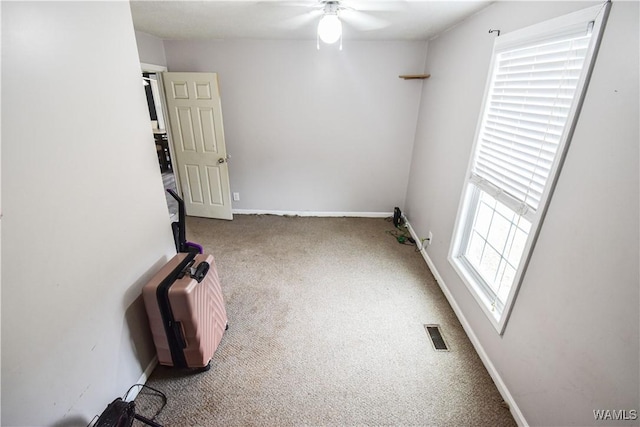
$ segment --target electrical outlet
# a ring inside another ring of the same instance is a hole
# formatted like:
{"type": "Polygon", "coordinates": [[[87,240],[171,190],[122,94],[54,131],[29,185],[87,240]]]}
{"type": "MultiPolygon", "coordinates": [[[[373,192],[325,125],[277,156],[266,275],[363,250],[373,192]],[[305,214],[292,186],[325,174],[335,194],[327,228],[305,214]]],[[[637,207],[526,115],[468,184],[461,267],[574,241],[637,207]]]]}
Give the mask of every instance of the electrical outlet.
{"type": "Polygon", "coordinates": [[[433,240],[433,235],[431,231],[429,231],[427,239],[428,241],[428,245],[432,245],[431,244],[433,240]]]}
{"type": "Polygon", "coordinates": [[[239,201],[240,199],[240,193],[238,192],[234,192],[233,195],[233,200],[235,201],[239,201]]]}

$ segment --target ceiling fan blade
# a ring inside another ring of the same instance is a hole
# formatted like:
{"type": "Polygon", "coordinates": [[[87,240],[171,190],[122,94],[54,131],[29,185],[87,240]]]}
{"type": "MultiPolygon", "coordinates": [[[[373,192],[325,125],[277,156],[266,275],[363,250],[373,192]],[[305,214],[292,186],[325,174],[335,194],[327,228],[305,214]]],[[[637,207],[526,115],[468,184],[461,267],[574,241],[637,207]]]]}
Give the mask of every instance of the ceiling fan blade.
{"type": "Polygon", "coordinates": [[[391,22],[366,13],[351,9],[344,9],[339,15],[341,20],[358,30],[363,31],[372,31],[388,27],[391,22]]]}
{"type": "Polygon", "coordinates": [[[266,4],[282,6],[293,7],[315,7],[320,3],[316,0],[297,0],[299,1],[291,0],[259,0],[259,4],[266,4]]]}
{"type": "Polygon", "coordinates": [[[408,5],[406,0],[397,0],[393,1],[385,0],[344,0],[339,3],[346,9],[354,9],[358,11],[403,11],[407,9],[408,5]]]}
{"type": "Polygon", "coordinates": [[[304,13],[295,15],[295,16],[279,21],[279,26],[286,28],[296,29],[302,27],[319,18],[322,14],[322,10],[311,10],[304,13]]]}

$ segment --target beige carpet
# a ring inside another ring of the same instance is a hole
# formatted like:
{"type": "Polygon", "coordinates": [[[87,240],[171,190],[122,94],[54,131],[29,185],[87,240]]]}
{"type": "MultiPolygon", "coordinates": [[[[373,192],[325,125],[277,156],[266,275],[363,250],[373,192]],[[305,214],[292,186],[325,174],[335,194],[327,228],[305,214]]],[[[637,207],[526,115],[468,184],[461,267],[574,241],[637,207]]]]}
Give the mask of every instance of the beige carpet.
{"type": "MultiPolygon", "coordinates": [[[[512,426],[516,424],[420,254],[411,246],[399,244],[387,231],[395,229],[391,223],[382,219],[348,218],[315,218],[239,215],[231,222],[189,217],[187,239],[201,243],[216,259],[228,313],[230,326],[215,354],[209,372],[195,374],[158,366],[147,384],[168,394],[168,403],[156,420],[166,426],[276,426],[321,425],[512,426]],[[451,350],[447,352],[434,352],[423,325],[438,323],[451,350]]],[[[144,391],[136,400],[139,413],[152,416],[159,402],[144,391]]]]}

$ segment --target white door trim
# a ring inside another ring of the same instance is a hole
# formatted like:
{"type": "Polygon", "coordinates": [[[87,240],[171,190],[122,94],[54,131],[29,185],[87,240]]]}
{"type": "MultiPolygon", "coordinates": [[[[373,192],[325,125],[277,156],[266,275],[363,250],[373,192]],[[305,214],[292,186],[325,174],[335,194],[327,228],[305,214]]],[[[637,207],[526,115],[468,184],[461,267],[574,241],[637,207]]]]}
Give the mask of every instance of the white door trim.
{"type": "Polygon", "coordinates": [[[144,72],[163,72],[167,71],[167,67],[153,64],[145,63],[140,63],[141,69],[144,72]]]}
{"type": "MultiPolygon", "coordinates": [[[[141,72],[155,73],[157,79],[161,110],[164,118],[166,131],[167,131],[168,145],[171,159],[175,159],[175,156],[173,148],[173,142],[171,138],[170,124],[168,118],[168,112],[166,106],[166,101],[164,89],[164,85],[162,79],[162,72],[165,72],[169,69],[165,66],[141,62],[140,64],[141,72]]],[[[172,171],[176,184],[176,189],[179,196],[182,197],[181,187],[178,175],[175,171],[172,171]]],[[[170,216],[170,221],[173,222],[178,220],[176,215],[170,216]]]]}

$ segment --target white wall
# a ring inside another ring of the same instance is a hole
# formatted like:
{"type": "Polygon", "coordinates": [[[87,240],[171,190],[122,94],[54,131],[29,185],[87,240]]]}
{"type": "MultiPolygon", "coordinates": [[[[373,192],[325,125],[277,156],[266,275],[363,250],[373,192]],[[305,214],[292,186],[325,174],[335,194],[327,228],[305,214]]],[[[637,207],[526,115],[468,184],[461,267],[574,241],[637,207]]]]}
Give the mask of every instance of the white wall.
{"type": "Polygon", "coordinates": [[[342,53],[334,46],[316,50],[315,41],[237,41],[164,41],[169,71],[211,71],[219,74],[227,148],[231,155],[230,178],[232,192],[240,192],[241,200],[233,204],[234,209],[307,212],[388,213],[404,203],[422,81],[401,81],[399,74],[415,74],[424,67],[426,42],[363,42],[345,40],[342,53]]]}
{"type": "Polygon", "coordinates": [[[135,31],[135,34],[139,57],[141,63],[157,65],[162,66],[166,66],[166,58],[162,39],[156,37],[139,31],[135,31]]]}
{"type": "Polygon", "coordinates": [[[139,61],[128,2],[2,2],[2,195],[3,199],[2,268],[2,425],[45,426],[84,426],[112,400],[122,395],[138,380],[155,355],[140,295],[141,287],[175,251],[139,72],[139,61]]]}
{"type": "Polygon", "coordinates": [[[640,410],[639,375],[639,137],[639,11],[637,2],[614,2],[587,96],[567,158],[525,278],[504,335],[499,336],[446,259],[484,91],[494,35],[487,34],[491,28],[507,32],[595,4],[575,2],[498,2],[436,39],[430,41],[426,69],[433,77],[424,85],[405,211],[417,234],[424,236],[432,230],[435,242],[426,250],[468,329],[488,358],[493,374],[502,380],[516,407],[530,425],[609,425],[594,421],[593,409],[640,410]]]}

